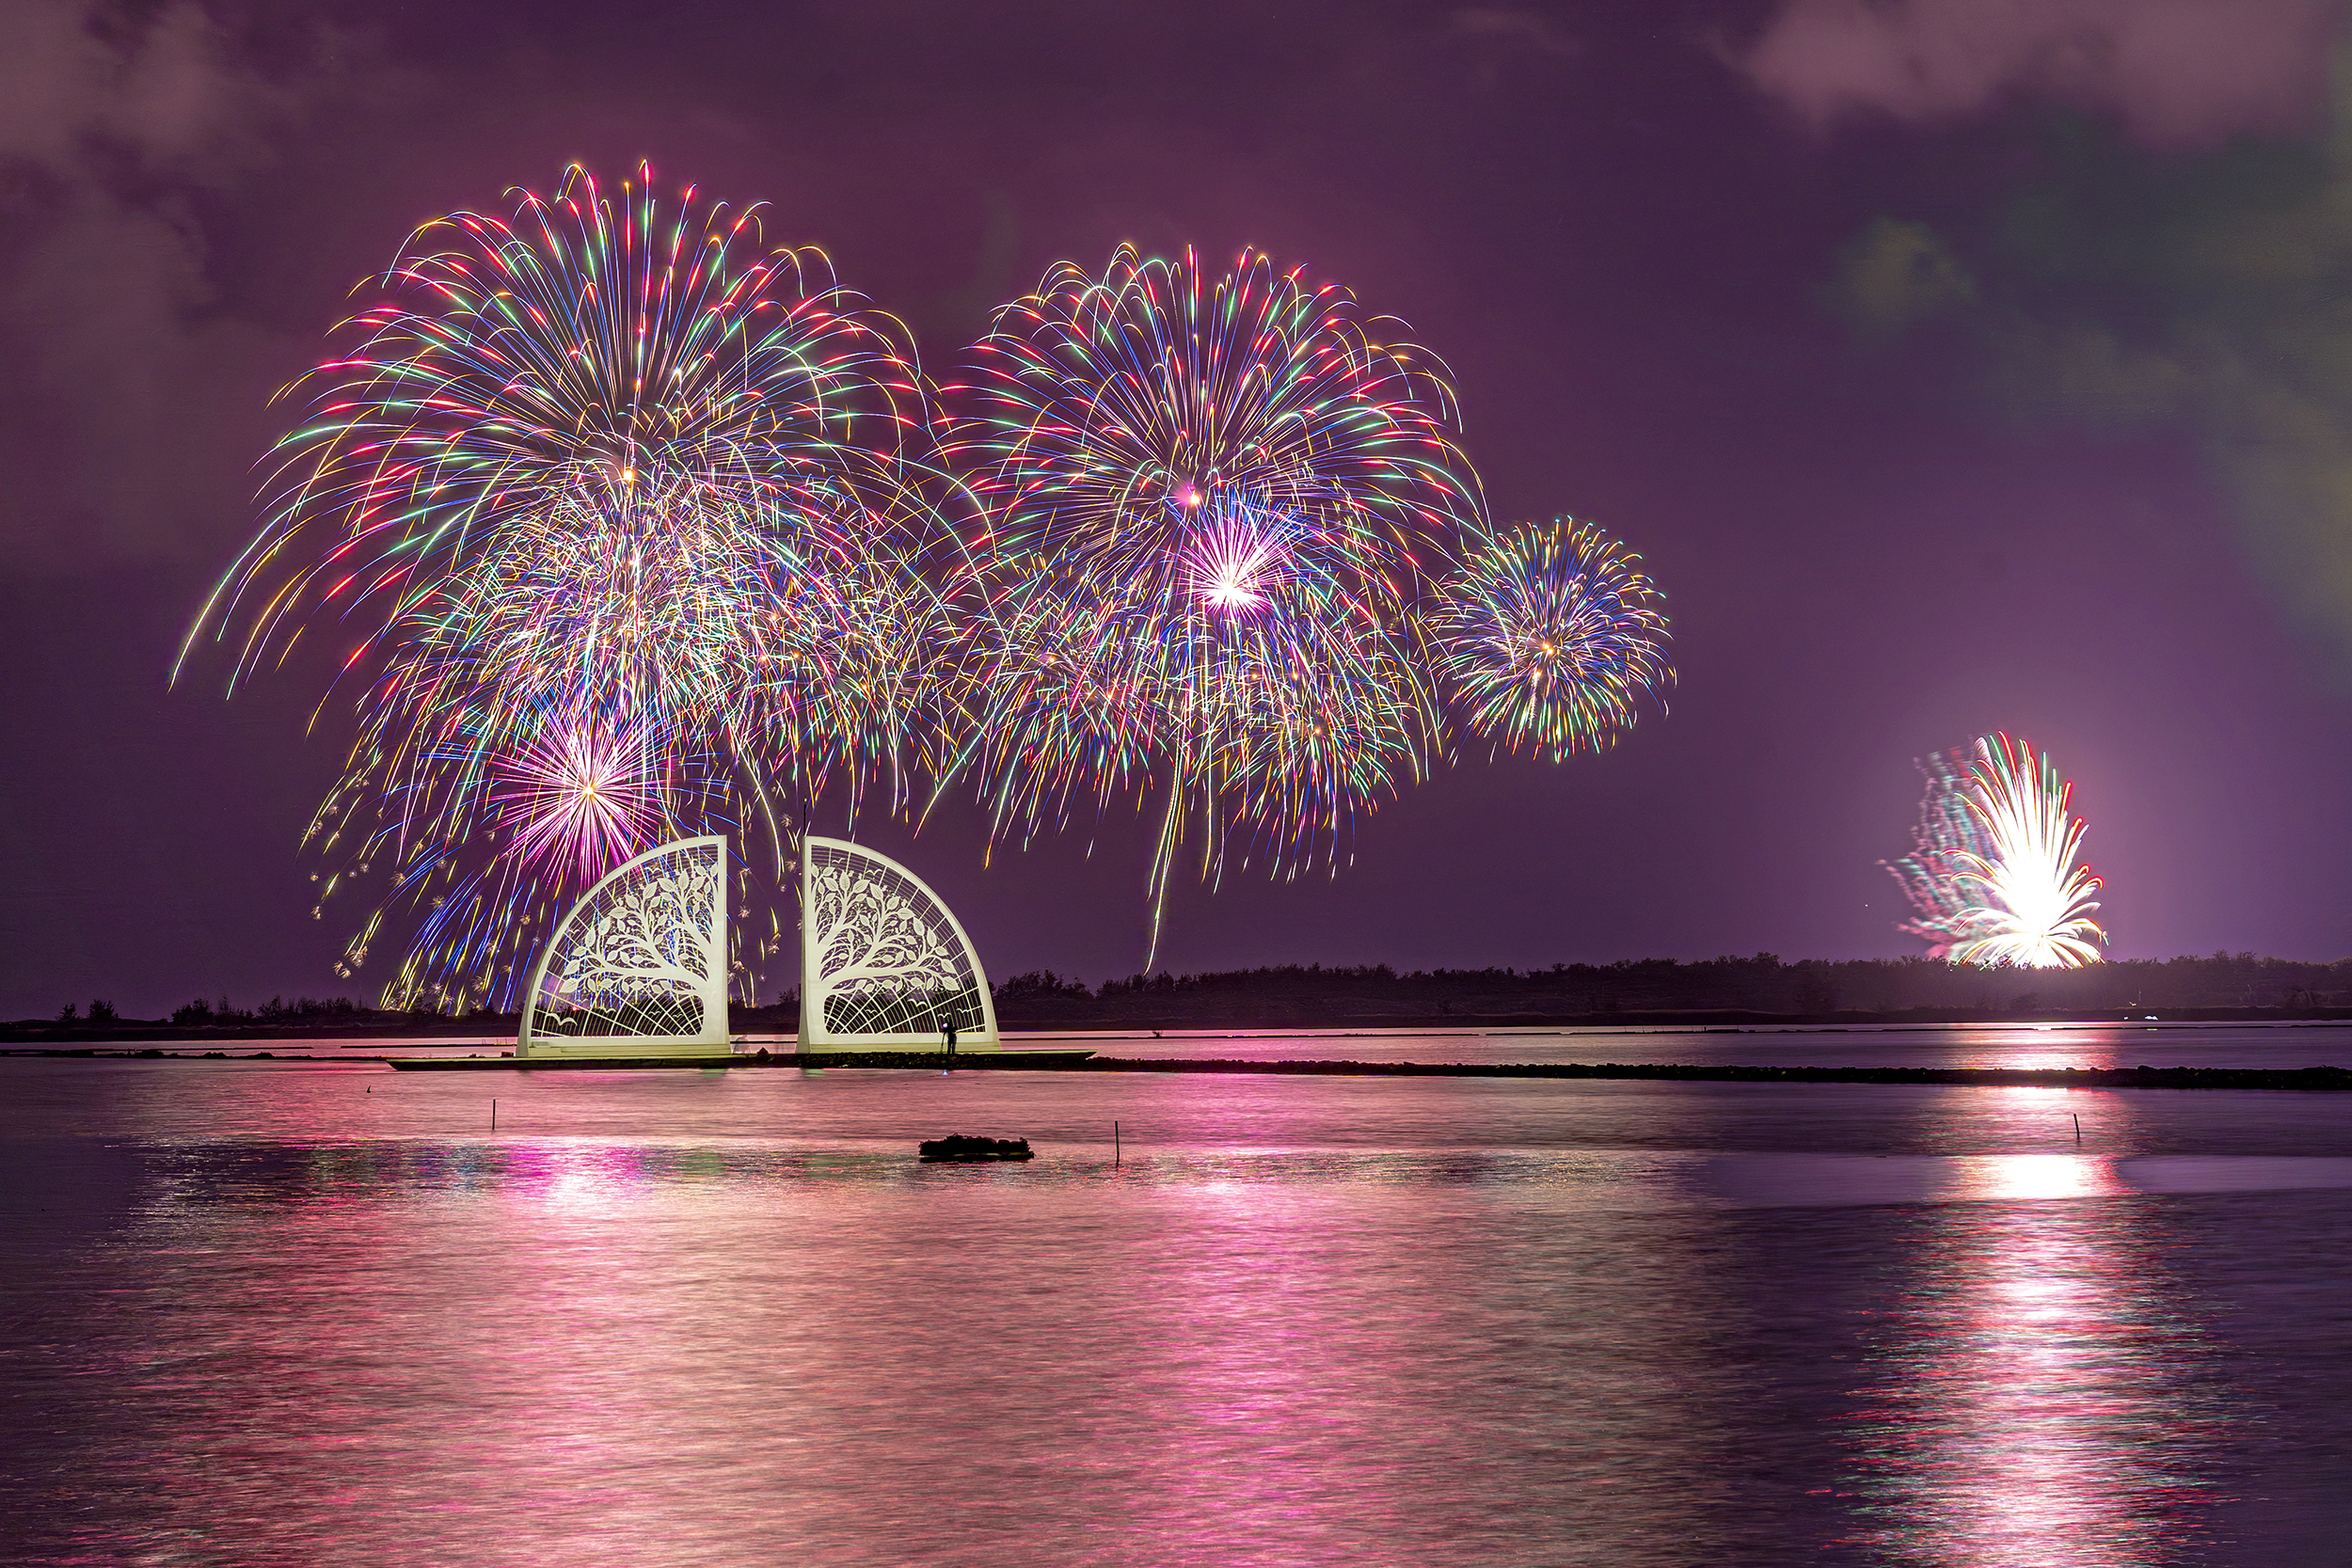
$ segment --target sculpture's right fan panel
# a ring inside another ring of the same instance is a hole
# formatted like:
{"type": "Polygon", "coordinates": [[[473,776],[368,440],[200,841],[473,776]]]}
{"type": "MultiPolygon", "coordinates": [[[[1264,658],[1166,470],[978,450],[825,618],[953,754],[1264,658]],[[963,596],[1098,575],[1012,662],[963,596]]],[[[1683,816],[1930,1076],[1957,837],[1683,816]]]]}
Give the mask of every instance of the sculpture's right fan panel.
{"type": "Polygon", "coordinates": [[[908,870],[884,857],[843,841],[810,837],[805,845],[803,1018],[816,1045],[850,1048],[937,1044],[949,1027],[966,1046],[993,1045],[997,1039],[985,975],[967,939],[945,903],[908,870]]]}

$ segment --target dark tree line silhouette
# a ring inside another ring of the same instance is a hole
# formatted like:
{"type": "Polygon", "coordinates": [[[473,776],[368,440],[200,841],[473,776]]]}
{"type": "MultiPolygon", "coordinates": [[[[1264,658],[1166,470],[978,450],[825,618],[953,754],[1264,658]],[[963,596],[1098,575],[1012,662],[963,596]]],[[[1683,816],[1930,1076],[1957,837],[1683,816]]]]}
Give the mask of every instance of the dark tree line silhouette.
{"type": "Polygon", "coordinates": [[[1390,966],[1279,966],[1215,973],[1135,974],[1092,987],[1046,970],[1012,976],[994,988],[997,1008],[1004,1022],[1171,1018],[1232,1022],[1344,1022],[1370,1018],[1433,1019],[1534,1015],[1566,1018],[1727,1012],[1799,1017],[1898,1016],[1912,1013],[2030,1014],[2259,1008],[2309,1012],[2352,1007],[2352,960],[2310,962],[2218,952],[2207,957],[2113,960],[2076,971],[1979,969],[1924,958],[1786,961],[1771,952],[1698,960],[1647,959],[1531,968],[1397,970],[1390,966]]]}
{"type": "MultiPolygon", "coordinates": [[[[1391,966],[1283,965],[1223,972],[1133,974],[1094,985],[1044,969],[1010,975],[992,987],[1000,1022],[1009,1028],[1111,1024],[1341,1027],[1369,1023],[1706,1019],[1709,1014],[1820,1020],[2254,1012],[2277,1016],[2352,1016],[2352,958],[2321,963],[2220,952],[2205,957],[2115,960],[2071,971],[1985,970],[1923,958],[1785,961],[1770,952],[1699,960],[1647,959],[1531,968],[1397,970],[1391,966]]],[[[225,998],[193,1000],[173,1010],[167,1023],[178,1028],[316,1031],[472,1026],[490,1033],[514,1026],[515,1015],[478,1010],[466,1016],[385,1011],[342,997],[304,997],[239,1007],[225,998]]],[[[88,1035],[129,1023],[105,998],[64,1006],[52,1022],[25,1020],[20,1030],[88,1035]]],[[[790,1030],[796,1018],[798,990],[785,990],[766,1008],[738,1004],[735,1027],[790,1030]]]]}

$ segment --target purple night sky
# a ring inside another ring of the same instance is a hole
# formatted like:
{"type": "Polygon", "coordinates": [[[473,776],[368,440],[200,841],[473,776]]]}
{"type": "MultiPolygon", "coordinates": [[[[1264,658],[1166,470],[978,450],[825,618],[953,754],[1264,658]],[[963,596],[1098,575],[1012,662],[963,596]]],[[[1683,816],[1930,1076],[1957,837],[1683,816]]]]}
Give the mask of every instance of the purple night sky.
{"type": "MultiPolygon", "coordinates": [[[[225,655],[166,689],[177,639],[255,517],[253,463],[293,415],[266,400],[317,358],[347,296],[421,219],[555,182],[568,160],[771,206],[768,237],[830,250],[843,280],[914,326],[929,372],[948,380],[986,314],[1065,256],[1098,270],[1117,242],[1228,256],[1248,243],[1344,285],[1451,363],[1470,449],[1498,517],[1585,516],[1638,548],[1670,595],[1679,690],[1613,752],[1562,766],[1468,756],[1359,824],[1352,869],[1281,885],[1247,872],[1174,897],[1162,960],[1177,971],[1292,961],[1478,966],[1770,950],[1790,958],[1915,953],[1882,861],[1908,849],[1920,788],[1912,759],[1999,727],[2031,736],[2074,780],[2117,956],[2244,949],[2311,959],[2352,954],[2352,157],[2328,96],[2347,8],[2328,0],[1621,0],[1613,4],[791,5],[106,4],[21,0],[0,54],[0,514],[6,703],[0,709],[0,1017],[104,996],[143,1017],[194,995],[369,992],[329,972],[361,905],[313,906],[298,834],[341,759],[347,705],[305,736],[322,672],[298,665],[225,704],[225,655]]],[[[860,835],[911,860],[962,914],[992,971],[1127,974],[1142,961],[1147,827],[1130,814],[983,865],[980,816],[959,798],[916,838],[869,816],[860,835]]]]}

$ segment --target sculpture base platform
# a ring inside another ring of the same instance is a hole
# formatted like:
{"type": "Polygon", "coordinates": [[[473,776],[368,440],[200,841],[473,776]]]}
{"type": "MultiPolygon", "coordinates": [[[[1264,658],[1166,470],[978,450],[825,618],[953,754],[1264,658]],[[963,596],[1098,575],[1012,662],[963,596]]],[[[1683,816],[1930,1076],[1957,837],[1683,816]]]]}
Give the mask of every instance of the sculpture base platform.
{"type": "Polygon", "coordinates": [[[614,1048],[618,1042],[600,1045],[593,1040],[557,1046],[535,1042],[527,1055],[518,1050],[514,1057],[534,1063],[576,1059],[604,1061],[636,1059],[666,1060],[678,1059],[722,1060],[738,1053],[730,1042],[651,1042],[642,1049],[614,1048]]]}

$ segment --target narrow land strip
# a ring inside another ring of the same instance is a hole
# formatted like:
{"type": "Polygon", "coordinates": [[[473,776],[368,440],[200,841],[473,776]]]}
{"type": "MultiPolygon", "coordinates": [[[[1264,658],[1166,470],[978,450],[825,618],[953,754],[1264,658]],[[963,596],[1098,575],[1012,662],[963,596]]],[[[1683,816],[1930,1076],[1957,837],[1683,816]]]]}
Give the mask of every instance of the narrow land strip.
{"type": "MultiPolygon", "coordinates": [[[[799,1054],[768,1053],[672,1057],[582,1058],[308,1056],[253,1053],[225,1059],[355,1064],[378,1060],[401,1071],[585,1071],[760,1069],[1022,1071],[1597,1080],[1787,1084],[2332,1091],[2352,1090],[2352,1070],[2327,1065],[2295,1069],[2141,1066],[2123,1068],[1971,1068],[1578,1063],[1505,1064],[1107,1057],[1082,1052],[962,1052],[950,1058],[940,1052],[872,1052],[799,1054]]],[[[219,1060],[225,1053],[177,1053],[152,1050],[112,1052],[86,1049],[0,1051],[1,1058],[219,1060]]]]}
{"type": "MultiPolygon", "coordinates": [[[[675,1058],[664,1064],[684,1067],[780,1067],[811,1069],[927,1069],[1333,1076],[1613,1080],[1753,1083],[1921,1085],[2051,1087],[2313,1090],[2352,1090],[2352,1070],[2331,1067],[2282,1069],[2136,1066],[2131,1068],[2026,1069],[1900,1068],[1650,1064],[1443,1064],[1376,1061],[1184,1058],[1141,1059],[1071,1053],[970,1053],[948,1058],[938,1052],[675,1058]]],[[[516,1061],[511,1058],[392,1059],[392,1066],[405,1070],[589,1068],[606,1070],[646,1063],[516,1061]]]]}

